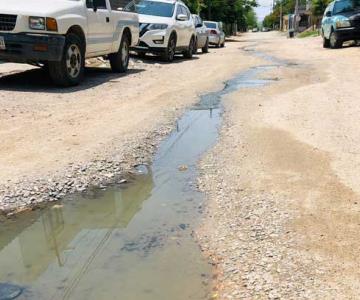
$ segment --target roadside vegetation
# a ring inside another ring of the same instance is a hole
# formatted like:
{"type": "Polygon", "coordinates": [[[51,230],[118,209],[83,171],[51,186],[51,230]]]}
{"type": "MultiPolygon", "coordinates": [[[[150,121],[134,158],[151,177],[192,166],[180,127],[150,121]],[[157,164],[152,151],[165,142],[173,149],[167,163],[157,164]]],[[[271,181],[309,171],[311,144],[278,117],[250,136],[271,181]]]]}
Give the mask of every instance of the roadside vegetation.
{"type": "Polygon", "coordinates": [[[257,6],[256,0],[185,0],[185,2],[193,13],[197,13],[204,19],[223,22],[225,25],[225,30],[227,34],[231,34],[237,31],[245,31],[249,28],[256,26],[257,19],[253,8],[257,6]]]}
{"type": "Polygon", "coordinates": [[[300,38],[314,37],[319,36],[319,31],[317,30],[308,30],[310,31],[305,31],[301,33],[298,34],[297,37],[300,38]]]}
{"type": "MultiPolygon", "coordinates": [[[[279,28],[280,24],[280,15],[284,16],[289,14],[293,14],[295,9],[295,4],[296,0],[282,0],[276,2],[273,9],[272,13],[268,15],[264,18],[263,25],[264,27],[275,28],[279,28]]],[[[332,0],[311,0],[311,6],[312,22],[314,25],[318,25],[327,6],[332,0]]],[[[306,6],[306,0],[299,0],[299,6],[306,6]]],[[[309,36],[306,33],[305,36],[309,36]]]]}

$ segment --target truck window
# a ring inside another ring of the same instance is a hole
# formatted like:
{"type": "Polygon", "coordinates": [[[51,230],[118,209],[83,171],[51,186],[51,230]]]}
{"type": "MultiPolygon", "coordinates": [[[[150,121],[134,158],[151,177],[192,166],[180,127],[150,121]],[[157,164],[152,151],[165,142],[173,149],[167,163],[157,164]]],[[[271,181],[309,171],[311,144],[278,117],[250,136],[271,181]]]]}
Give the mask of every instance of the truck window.
{"type": "Polygon", "coordinates": [[[120,8],[124,10],[125,11],[130,11],[134,12],[135,10],[135,4],[133,0],[110,0],[111,9],[113,10],[117,10],[120,8]]]}
{"type": "MultiPolygon", "coordinates": [[[[98,9],[107,9],[106,2],[106,0],[97,0],[98,2],[98,9]]],[[[86,0],[86,4],[87,8],[93,8],[93,4],[94,0],[86,0]]]]}

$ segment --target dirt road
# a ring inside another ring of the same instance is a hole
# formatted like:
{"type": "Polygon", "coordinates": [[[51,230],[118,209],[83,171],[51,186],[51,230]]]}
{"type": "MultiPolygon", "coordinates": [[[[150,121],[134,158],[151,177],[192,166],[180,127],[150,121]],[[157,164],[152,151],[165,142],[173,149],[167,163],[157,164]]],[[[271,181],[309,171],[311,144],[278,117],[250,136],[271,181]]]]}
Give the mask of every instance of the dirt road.
{"type": "Polygon", "coordinates": [[[41,70],[25,66],[9,64],[0,65],[0,152],[0,210],[9,210],[52,199],[59,199],[67,193],[85,189],[90,185],[99,185],[105,181],[112,181],[115,176],[120,174],[139,163],[150,161],[152,152],[162,137],[172,129],[176,119],[186,107],[197,101],[197,95],[208,90],[221,88],[222,82],[240,70],[247,68],[257,62],[257,58],[244,59],[237,43],[230,43],[226,49],[214,49],[207,55],[200,54],[190,61],[179,58],[172,64],[165,64],[151,58],[143,62],[135,58],[132,62],[130,72],[125,76],[114,75],[106,68],[88,68],[85,82],[78,87],[70,89],[56,89],[41,70]]]}
{"type": "Polygon", "coordinates": [[[356,67],[360,62],[359,47],[352,47],[336,50],[323,49],[320,38],[288,39],[275,33],[256,33],[244,35],[229,43],[226,49],[213,49],[209,55],[201,55],[190,61],[178,60],[173,64],[163,64],[151,59],[143,62],[134,60],[129,74],[119,77],[102,68],[88,68],[85,84],[68,90],[54,88],[42,71],[6,64],[0,66],[0,210],[6,211],[53,199],[58,199],[71,192],[84,190],[90,185],[99,185],[120,179],[124,172],[139,163],[150,161],[152,153],[162,137],[170,131],[177,117],[203,93],[222,88],[222,82],[243,71],[251,70],[263,79],[264,86],[255,84],[253,80],[247,81],[247,86],[226,96],[224,100],[224,119],[219,142],[201,161],[200,186],[207,195],[208,203],[202,225],[197,234],[201,247],[212,259],[217,266],[217,287],[212,294],[212,299],[359,299],[360,277],[360,241],[358,237],[360,222],[360,186],[357,180],[360,168],[358,84],[359,72],[356,67]]]}
{"type": "MultiPolygon", "coordinates": [[[[323,49],[320,38],[298,39],[289,40],[275,33],[248,34],[241,38],[252,44],[245,49],[249,57],[270,55],[282,61],[284,66],[278,66],[260,75],[263,79],[272,79],[271,84],[253,89],[241,89],[225,99],[225,120],[219,143],[202,161],[202,176],[200,182],[210,201],[204,225],[198,234],[205,251],[211,254],[218,267],[218,291],[214,292],[213,298],[229,299],[359,299],[360,277],[360,243],[359,236],[360,216],[359,181],[360,163],[358,85],[360,56],[358,47],[349,47],[335,51],[323,49]]],[[[273,65],[271,61],[263,60],[263,65],[273,65]]]]}

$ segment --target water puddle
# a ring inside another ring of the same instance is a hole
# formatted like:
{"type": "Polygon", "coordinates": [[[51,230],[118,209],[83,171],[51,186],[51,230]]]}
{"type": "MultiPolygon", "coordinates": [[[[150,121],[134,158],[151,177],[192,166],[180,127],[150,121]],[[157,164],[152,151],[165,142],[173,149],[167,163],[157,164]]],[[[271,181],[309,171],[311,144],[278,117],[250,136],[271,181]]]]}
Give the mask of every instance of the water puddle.
{"type": "Polygon", "coordinates": [[[212,270],[193,238],[193,232],[202,210],[203,195],[197,191],[195,184],[197,175],[196,166],[199,159],[216,141],[221,120],[221,110],[220,101],[223,96],[239,89],[263,86],[272,81],[256,79],[261,73],[277,66],[272,65],[253,68],[228,81],[222,91],[202,96],[198,104],[186,113],[177,123],[177,128],[162,144],[151,167],[138,166],[136,180],[123,185],[109,187],[104,190],[98,189],[90,190],[83,194],[69,197],[65,200],[40,211],[31,212],[1,223],[0,232],[0,300],[17,299],[87,299],[166,300],[207,299],[210,290],[212,270]]]}

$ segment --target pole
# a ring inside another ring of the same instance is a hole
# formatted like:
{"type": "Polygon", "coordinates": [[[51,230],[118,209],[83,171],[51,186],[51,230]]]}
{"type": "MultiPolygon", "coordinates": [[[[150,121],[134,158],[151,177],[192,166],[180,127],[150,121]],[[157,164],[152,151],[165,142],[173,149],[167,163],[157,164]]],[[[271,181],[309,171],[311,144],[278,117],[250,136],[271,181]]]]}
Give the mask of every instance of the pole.
{"type": "Polygon", "coordinates": [[[280,21],[279,19],[280,22],[279,23],[280,31],[282,31],[283,24],[281,23],[283,23],[282,12],[282,0],[280,0],[280,21]]]}
{"type": "Polygon", "coordinates": [[[297,33],[298,31],[298,23],[299,7],[299,0],[296,0],[295,5],[295,9],[294,16],[295,14],[294,27],[294,32],[297,33]]]}

